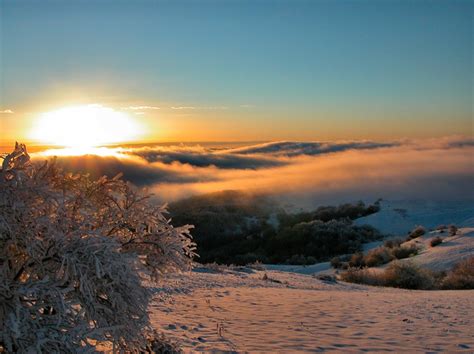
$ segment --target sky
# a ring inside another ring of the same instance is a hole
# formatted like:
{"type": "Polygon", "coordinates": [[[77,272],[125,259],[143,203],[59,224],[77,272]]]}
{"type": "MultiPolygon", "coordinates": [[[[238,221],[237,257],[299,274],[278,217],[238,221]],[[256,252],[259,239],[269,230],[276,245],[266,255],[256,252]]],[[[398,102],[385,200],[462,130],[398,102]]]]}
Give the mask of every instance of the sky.
{"type": "Polygon", "coordinates": [[[127,114],[143,127],[139,141],[236,141],[372,139],[379,140],[438,137],[450,135],[473,136],[473,1],[345,1],[276,1],[142,1],[49,1],[0,0],[0,140],[31,139],[29,132],[40,114],[69,106],[98,105],[127,114]]]}

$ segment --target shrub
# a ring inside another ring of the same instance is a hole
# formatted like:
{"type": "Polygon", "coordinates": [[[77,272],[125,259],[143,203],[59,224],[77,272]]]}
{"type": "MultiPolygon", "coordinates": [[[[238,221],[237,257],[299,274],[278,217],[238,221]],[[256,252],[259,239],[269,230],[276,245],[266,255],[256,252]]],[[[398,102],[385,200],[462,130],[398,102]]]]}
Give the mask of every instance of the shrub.
{"type": "Polygon", "coordinates": [[[348,268],[346,271],[340,274],[340,279],[347,282],[377,286],[383,286],[385,285],[382,280],[380,276],[375,272],[373,270],[356,268],[348,268]]]}
{"type": "Polygon", "coordinates": [[[446,289],[474,289],[474,257],[470,257],[458,263],[451,271],[447,273],[446,277],[441,281],[441,288],[446,289]]]}
{"type": "Polygon", "coordinates": [[[356,252],[358,253],[353,254],[350,259],[349,262],[349,266],[351,267],[355,267],[360,268],[365,266],[364,255],[360,252],[356,252]]]}
{"type": "Polygon", "coordinates": [[[368,269],[361,269],[351,268],[340,275],[342,280],[349,282],[364,284],[369,285],[394,287],[410,289],[432,289],[435,285],[435,280],[433,275],[431,272],[422,269],[411,263],[394,261],[383,272],[378,272],[368,269]]]}
{"type": "Polygon", "coordinates": [[[458,229],[457,226],[453,225],[450,225],[448,229],[448,232],[449,236],[453,236],[457,234],[458,229]]]}
{"type": "Polygon", "coordinates": [[[383,275],[383,281],[387,287],[388,286],[410,289],[431,289],[434,285],[434,279],[432,274],[428,271],[424,270],[412,263],[408,262],[400,262],[394,261],[388,266],[383,275]]]}
{"type": "Polygon", "coordinates": [[[349,257],[349,258],[338,256],[331,259],[331,265],[335,268],[341,268],[346,269],[349,267],[355,268],[370,267],[376,267],[390,262],[395,259],[401,259],[416,255],[418,251],[418,247],[415,245],[403,246],[399,246],[399,240],[394,240],[393,243],[389,243],[392,248],[385,246],[378,247],[369,251],[366,255],[358,252],[349,257]],[[345,267],[347,259],[349,262],[345,267]]]}
{"type": "Polygon", "coordinates": [[[442,243],[443,241],[444,240],[440,237],[436,237],[432,239],[431,238],[430,245],[432,247],[434,247],[442,243]]]}
{"type": "Polygon", "coordinates": [[[365,265],[369,267],[373,267],[385,264],[391,261],[393,258],[389,248],[383,247],[380,247],[370,250],[364,258],[364,261],[365,265]]]}
{"type": "Polygon", "coordinates": [[[416,255],[418,252],[418,248],[416,245],[412,244],[412,245],[396,247],[391,250],[391,253],[395,259],[402,259],[410,257],[416,255]]]}
{"type": "Polygon", "coordinates": [[[433,272],[419,267],[409,262],[400,262],[394,261],[382,272],[378,272],[365,268],[361,269],[357,268],[350,268],[346,271],[340,274],[340,278],[344,281],[369,285],[394,287],[412,289],[447,289],[451,290],[462,289],[474,289],[474,257],[470,257],[460,262],[454,266],[452,270],[447,273],[443,272],[433,272]]]}
{"type": "Polygon", "coordinates": [[[347,269],[351,266],[349,266],[350,257],[346,256],[335,256],[337,257],[333,257],[330,261],[331,266],[336,269],[347,269]]]}
{"type": "Polygon", "coordinates": [[[149,197],[118,178],[91,180],[87,176],[64,173],[55,166],[54,162],[46,162],[41,166],[30,163],[25,145],[16,144],[14,152],[5,156],[0,173],[0,351],[13,352],[73,352],[92,350],[94,341],[111,341],[116,351],[136,351],[145,347],[151,331],[148,323],[147,306],[151,293],[141,284],[144,277],[157,279],[170,270],[189,268],[194,251],[194,244],[189,235],[190,226],[174,228],[164,214],[167,209],[150,204],[149,197]]]}
{"type": "Polygon", "coordinates": [[[409,241],[410,239],[414,239],[419,237],[425,234],[426,232],[425,228],[422,226],[417,226],[409,233],[408,237],[409,241]]]}
{"type": "Polygon", "coordinates": [[[401,245],[404,241],[403,239],[397,238],[398,239],[394,239],[386,240],[384,243],[384,247],[391,248],[397,247],[401,245]]]}
{"type": "Polygon", "coordinates": [[[342,262],[339,256],[335,256],[337,257],[333,257],[330,261],[331,266],[336,269],[341,267],[342,263],[342,262]]]}

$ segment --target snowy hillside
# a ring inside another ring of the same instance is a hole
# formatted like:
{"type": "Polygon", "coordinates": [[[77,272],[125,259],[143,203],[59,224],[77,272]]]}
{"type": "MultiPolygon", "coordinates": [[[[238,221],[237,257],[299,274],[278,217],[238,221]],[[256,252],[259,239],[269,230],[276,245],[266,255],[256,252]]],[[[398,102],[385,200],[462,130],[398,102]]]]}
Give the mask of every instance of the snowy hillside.
{"type": "Polygon", "coordinates": [[[452,268],[457,263],[466,258],[474,256],[474,228],[460,228],[455,236],[448,236],[446,232],[433,231],[420,237],[410,241],[407,243],[416,243],[421,250],[417,256],[401,261],[412,261],[421,266],[436,271],[446,271],[452,268]],[[435,247],[429,246],[432,239],[438,236],[442,238],[443,242],[435,247]]]}
{"type": "Polygon", "coordinates": [[[457,202],[438,202],[428,201],[410,200],[397,201],[385,200],[381,202],[381,209],[378,213],[358,219],[355,223],[359,225],[368,224],[373,226],[385,233],[396,235],[405,235],[417,225],[422,225],[428,229],[436,227],[441,224],[449,225],[454,224],[460,227],[474,227],[474,203],[469,201],[457,202]]]}

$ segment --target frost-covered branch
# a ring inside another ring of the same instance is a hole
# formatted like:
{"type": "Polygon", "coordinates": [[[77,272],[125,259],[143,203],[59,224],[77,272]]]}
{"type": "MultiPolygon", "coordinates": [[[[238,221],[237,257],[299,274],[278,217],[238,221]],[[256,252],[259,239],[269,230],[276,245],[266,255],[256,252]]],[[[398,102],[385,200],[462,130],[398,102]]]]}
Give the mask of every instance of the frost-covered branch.
{"type": "Polygon", "coordinates": [[[195,249],[190,233],[191,226],[173,227],[166,217],[166,207],[154,205],[146,194],[118,177],[111,179],[104,177],[93,181],[86,175],[65,173],[58,168],[53,160],[40,165],[31,163],[25,145],[16,144],[14,151],[4,157],[0,174],[0,347],[9,352],[93,352],[96,341],[110,341],[116,350],[135,350],[144,346],[149,331],[147,309],[150,293],[141,283],[146,274],[157,280],[166,272],[190,268],[195,249]]]}

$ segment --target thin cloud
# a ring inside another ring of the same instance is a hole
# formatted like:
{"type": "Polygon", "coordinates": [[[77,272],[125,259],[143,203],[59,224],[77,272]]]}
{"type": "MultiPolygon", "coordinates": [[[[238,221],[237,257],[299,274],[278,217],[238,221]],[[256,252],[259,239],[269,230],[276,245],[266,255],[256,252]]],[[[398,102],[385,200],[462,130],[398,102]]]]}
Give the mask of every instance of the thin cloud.
{"type": "Polygon", "coordinates": [[[2,110],[1,109],[0,114],[14,114],[14,111],[10,109],[4,109],[6,110],[2,110]]]}
{"type": "Polygon", "coordinates": [[[171,106],[170,108],[174,110],[226,110],[229,108],[225,106],[171,106]]]}
{"type": "Polygon", "coordinates": [[[162,108],[155,106],[148,106],[144,105],[146,106],[129,106],[124,109],[135,110],[141,111],[144,110],[159,110],[162,108]]]}
{"type": "Polygon", "coordinates": [[[197,108],[193,106],[192,106],[172,106],[169,108],[176,110],[193,110],[197,108]]]}
{"type": "Polygon", "coordinates": [[[308,155],[310,156],[350,150],[359,150],[383,148],[396,146],[399,143],[382,143],[367,141],[334,142],[300,142],[283,141],[279,142],[272,142],[226,150],[221,153],[242,154],[242,155],[261,154],[268,154],[276,156],[283,156],[292,157],[302,155],[308,155]]]}

